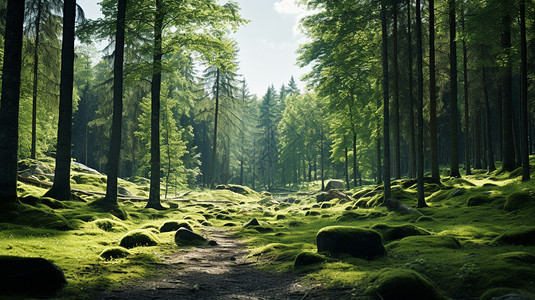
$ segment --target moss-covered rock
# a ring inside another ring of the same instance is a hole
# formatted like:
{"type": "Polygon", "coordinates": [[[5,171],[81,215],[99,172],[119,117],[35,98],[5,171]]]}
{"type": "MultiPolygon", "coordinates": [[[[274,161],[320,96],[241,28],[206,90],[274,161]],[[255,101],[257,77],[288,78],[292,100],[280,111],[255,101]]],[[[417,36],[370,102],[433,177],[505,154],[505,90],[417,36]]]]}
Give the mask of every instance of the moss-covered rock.
{"type": "Polygon", "coordinates": [[[120,246],[129,249],[136,247],[145,246],[154,246],[158,244],[158,242],[156,238],[152,232],[148,230],[135,230],[130,232],[123,236],[120,242],[120,246]]]}
{"type": "Polygon", "coordinates": [[[535,264],[535,254],[524,252],[519,251],[517,252],[510,252],[497,255],[496,257],[507,262],[515,264],[535,264]]]}
{"type": "Polygon", "coordinates": [[[305,216],[317,216],[321,215],[321,213],[317,211],[314,211],[310,210],[312,211],[307,211],[305,214],[305,216]]]}
{"type": "Polygon", "coordinates": [[[500,244],[523,245],[535,245],[535,227],[528,227],[530,228],[518,229],[509,231],[499,236],[495,239],[493,241],[494,244],[500,244]]]}
{"type": "Polygon", "coordinates": [[[382,239],[379,233],[375,231],[361,228],[344,226],[330,226],[322,229],[318,232],[316,237],[318,252],[322,252],[325,251],[334,254],[348,254],[357,258],[369,259],[370,260],[385,255],[386,251],[382,243],[382,239]]]}
{"type": "Polygon", "coordinates": [[[409,253],[420,252],[424,250],[431,250],[435,248],[440,248],[457,249],[461,248],[460,242],[455,238],[450,236],[444,235],[427,235],[425,236],[410,236],[397,241],[391,242],[388,246],[388,250],[394,250],[397,252],[404,252],[409,253]]]}
{"type": "Polygon", "coordinates": [[[524,292],[524,291],[512,288],[504,287],[499,287],[497,288],[493,288],[487,291],[482,295],[480,296],[479,300],[533,300],[533,297],[524,292]]]}
{"type": "Polygon", "coordinates": [[[345,185],[344,181],[340,180],[333,179],[329,180],[328,179],[325,189],[325,191],[334,190],[344,190],[345,186],[345,185]]]}
{"type": "Polygon", "coordinates": [[[250,219],[248,222],[247,222],[243,224],[243,227],[256,226],[260,225],[257,219],[255,218],[250,219]]]}
{"type": "Polygon", "coordinates": [[[175,243],[179,246],[195,246],[206,245],[207,243],[207,239],[200,235],[188,229],[184,228],[181,228],[176,231],[175,236],[175,243]]]}
{"type": "Polygon", "coordinates": [[[63,288],[67,283],[66,279],[62,270],[50,261],[43,258],[35,258],[11,256],[0,256],[0,295],[28,295],[39,298],[44,297],[51,297],[59,290],[63,288]]]}
{"type": "Polygon", "coordinates": [[[507,211],[513,211],[521,209],[532,204],[535,199],[534,194],[530,191],[520,191],[522,192],[517,192],[509,194],[506,198],[506,201],[504,205],[503,209],[507,211]]]}
{"type": "Polygon", "coordinates": [[[105,260],[109,260],[126,257],[131,253],[126,249],[122,247],[110,247],[101,252],[99,256],[103,259],[105,260]]]}
{"type": "Polygon", "coordinates": [[[467,201],[467,206],[471,207],[472,206],[478,206],[490,203],[494,200],[491,198],[487,196],[489,195],[474,195],[476,196],[471,196],[467,201]]]}
{"type": "Polygon", "coordinates": [[[342,222],[349,222],[357,220],[361,220],[366,218],[366,215],[362,214],[352,211],[344,211],[341,216],[340,216],[335,220],[342,222]]]}
{"type": "Polygon", "coordinates": [[[325,257],[319,254],[310,252],[300,252],[296,257],[294,263],[294,267],[298,267],[316,264],[321,263],[325,261],[325,257]]]}
{"type": "Polygon", "coordinates": [[[102,230],[109,232],[119,231],[123,231],[128,229],[126,225],[118,221],[117,221],[110,219],[99,219],[92,222],[93,224],[102,230]]]}
{"type": "Polygon", "coordinates": [[[191,230],[193,230],[191,226],[187,221],[183,220],[172,220],[164,222],[161,226],[160,225],[159,231],[163,233],[164,232],[170,232],[178,230],[180,228],[185,228],[191,230]]]}
{"type": "Polygon", "coordinates": [[[443,300],[448,299],[443,293],[432,281],[420,274],[414,271],[406,269],[384,269],[374,278],[371,287],[367,290],[367,294],[375,296],[379,295],[382,299],[397,300],[411,299],[412,300],[443,300]]]}
{"type": "Polygon", "coordinates": [[[396,225],[392,226],[384,224],[377,224],[373,226],[372,225],[372,229],[380,233],[385,241],[398,240],[410,236],[427,235],[431,234],[427,230],[410,224],[396,225]]]}
{"type": "Polygon", "coordinates": [[[321,207],[319,208],[324,209],[331,208],[332,206],[332,204],[330,203],[322,203],[321,207]]]}

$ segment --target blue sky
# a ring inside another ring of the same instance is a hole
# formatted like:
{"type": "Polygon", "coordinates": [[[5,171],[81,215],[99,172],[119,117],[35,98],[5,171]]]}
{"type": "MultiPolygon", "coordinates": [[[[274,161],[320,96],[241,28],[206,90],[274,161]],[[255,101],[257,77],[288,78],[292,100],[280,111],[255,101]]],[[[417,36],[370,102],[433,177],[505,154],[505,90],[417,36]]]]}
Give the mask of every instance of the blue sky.
{"type": "MultiPolygon", "coordinates": [[[[303,36],[299,31],[297,27],[298,20],[304,16],[304,10],[296,5],[294,0],[235,0],[241,8],[241,16],[252,21],[240,29],[233,37],[238,43],[240,50],[238,57],[240,64],[239,73],[243,75],[247,81],[252,94],[256,94],[260,97],[264,95],[268,88],[272,83],[278,90],[283,83],[287,84],[292,74],[298,83],[300,89],[304,90],[304,84],[300,82],[300,78],[306,71],[299,68],[295,65],[297,56],[296,52],[298,48],[299,43],[303,41],[303,36]]],[[[93,19],[101,16],[99,9],[98,1],[92,0],[78,0],[78,4],[84,9],[87,17],[93,19]]]]}

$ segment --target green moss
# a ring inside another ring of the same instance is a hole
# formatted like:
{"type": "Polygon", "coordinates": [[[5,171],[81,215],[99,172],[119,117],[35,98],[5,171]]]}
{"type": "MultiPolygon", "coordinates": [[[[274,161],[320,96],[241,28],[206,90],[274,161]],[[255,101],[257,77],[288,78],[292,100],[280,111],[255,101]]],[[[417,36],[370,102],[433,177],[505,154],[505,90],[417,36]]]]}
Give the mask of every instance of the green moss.
{"type": "Polygon", "coordinates": [[[366,218],[366,215],[357,213],[358,212],[350,211],[344,211],[341,216],[339,216],[336,220],[340,222],[351,222],[357,220],[361,220],[366,218]]]}
{"type": "Polygon", "coordinates": [[[106,260],[110,260],[114,259],[127,257],[130,253],[128,250],[122,247],[110,247],[112,248],[108,248],[101,252],[99,256],[103,259],[106,260]]]}
{"type": "Polygon", "coordinates": [[[321,263],[325,261],[325,257],[319,254],[310,252],[300,252],[296,257],[294,263],[294,267],[308,266],[309,265],[321,263]]]}
{"type": "Polygon", "coordinates": [[[522,192],[517,192],[510,194],[506,197],[506,201],[504,205],[503,209],[507,211],[513,211],[528,207],[529,206],[535,201],[535,198],[533,192],[529,191],[520,191],[522,192]]]}
{"type": "Polygon", "coordinates": [[[305,248],[303,244],[297,243],[292,244],[272,243],[265,246],[255,249],[251,252],[250,257],[256,257],[266,261],[293,262],[296,256],[305,248]]]}
{"type": "Polygon", "coordinates": [[[377,296],[378,295],[383,299],[396,299],[427,300],[442,300],[449,299],[444,294],[432,281],[415,271],[403,269],[384,269],[372,279],[372,286],[365,292],[369,295],[377,296]]]}
{"type": "Polygon", "coordinates": [[[328,226],[318,231],[316,238],[318,252],[328,252],[335,255],[348,254],[356,258],[371,259],[369,260],[385,255],[386,251],[383,245],[381,236],[376,231],[354,227],[346,226],[328,226]]]}
{"type": "Polygon", "coordinates": [[[494,200],[490,198],[486,195],[476,195],[471,197],[470,197],[467,202],[467,206],[478,206],[490,203],[494,200]]]}
{"type": "Polygon", "coordinates": [[[460,242],[455,238],[450,236],[442,235],[430,235],[426,236],[410,236],[402,239],[398,241],[394,241],[387,246],[388,249],[395,251],[399,253],[410,253],[426,251],[434,251],[435,248],[440,248],[457,249],[461,248],[460,242]]]}
{"type": "Polygon", "coordinates": [[[163,223],[159,229],[160,232],[169,232],[178,230],[180,228],[186,228],[190,230],[193,230],[191,226],[187,221],[183,220],[171,220],[163,223]]]}
{"type": "Polygon", "coordinates": [[[521,252],[519,251],[517,252],[510,252],[497,255],[496,258],[497,258],[504,261],[515,264],[535,264],[535,254],[525,252],[521,252]]]}
{"type": "Polygon", "coordinates": [[[157,238],[155,237],[153,233],[148,230],[135,230],[128,233],[122,237],[120,242],[120,246],[128,249],[136,247],[145,246],[154,246],[158,244],[157,238]]]}
{"type": "Polygon", "coordinates": [[[100,219],[92,222],[94,225],[101,229],[105,231],[124,231],[128,229],[126,225],[123,223],[110,219],[100,219]]]}
{"type": "Polygon", "coordinates": [[[508,231],[494,239],[493,244],[500,244],[523,245],[535,245],[535,227],[530,227],[526,228],[518,229],[508,231]]]}
{"type": "Polygon", "coordinates": [[[398,225],[392,226],[385,224],[377,224],[373,226],[372,225],[372,229],[380,233],[385,241],[388,241],[400,239],[410,236],[427,235],[431,234],[428,231],[422,228],[409,224],[398,225]]]}
{"type": "Polygon", "coordinates": [[[417,223],[424,222],[432,222],[436,220],[432,217],[428,216],[423,216],[419,217],[416,221],[417,223]]]}
{"type": "Polygon", "coordinates": [[[532,299],[533,295],[528,295],[525,291],[517,289],[504,287],[499,287],[497,288],[493,288],[485,292],[479,299],[480,300],[492,300],[500,297],[506,295],[513,294],[526,296],[526,299],[532,299]]]}

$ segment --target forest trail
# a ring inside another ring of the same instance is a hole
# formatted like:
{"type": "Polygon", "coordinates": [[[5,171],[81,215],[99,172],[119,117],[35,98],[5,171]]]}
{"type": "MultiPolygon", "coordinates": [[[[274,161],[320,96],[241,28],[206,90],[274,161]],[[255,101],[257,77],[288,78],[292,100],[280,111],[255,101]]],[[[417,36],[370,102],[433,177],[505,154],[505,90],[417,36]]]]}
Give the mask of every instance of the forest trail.
{"type": "Polygon", "coordinates": [[[157,268],[156,272],[160,276],[152,279],[128,283],[121,287],[98,294],[95,299],[234,299],[302,299],[307,297],[310,289],[299,283],[299,277],[291,274],[273,274],[262,271],[254,267],[254,262],[247,258],[248,252],[243,242],[237,239],[227,230],[219,228],[211,228],[205,233],[210,239],[216,241],[219,245],[196,248],[183,249],[165,257],[163,261],[157,268]]]}

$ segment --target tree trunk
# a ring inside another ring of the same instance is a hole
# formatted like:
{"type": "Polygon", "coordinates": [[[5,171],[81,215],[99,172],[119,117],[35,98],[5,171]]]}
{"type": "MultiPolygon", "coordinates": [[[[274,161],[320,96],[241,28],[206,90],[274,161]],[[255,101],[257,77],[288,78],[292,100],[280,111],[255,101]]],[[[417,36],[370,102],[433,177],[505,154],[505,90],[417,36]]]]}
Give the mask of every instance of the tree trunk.
{"type": "Polygon", "coordinates": [[[457,74],[457,54],[456,31],[456,15],[455,0],[448,0],[449,14],[449,34],[450,56],[449,58],[450,62],[450,177],[460,177],[459,166],[458,133],[458,122],[457,95],[458,91],[457,74]]]}
{"type": "Polygon", "coordinates": [[[358,172],[357,165],[357,136],[355,131],[353,131],[352,141],[353,141],[353,181],[355,188],[357,185],[357,176],[358,172]]]}
{"type": "Polygon", "coordinates": [[[502,38],[502,46],[506,54],[505,65],[503,69],[502,80],[503,95],[502,102],[502,128],[503,150],[502,157],[503,155],[502,168],[506,171],[513,171],[516,167],[513,136],[512,117],[512,101],[511,88],[512,70],[510,58],[511,38],[511,18],[508,13],[503,9],[505,15],[502,16],[503,29],[502,38]]]}
{"type": "Polygon", "coordinates": [[[435,46],[435,23],[434,4],[434,0],[429,0],[429,65],[430,79],[429,83],[430,87],[430,137],[431,159],[431,167],[432,175],[431,175],[435,182],[440,182],[440,177],[438,153],[438,140],[436,112],[437,108],[436,77],[436,69],[435,46]]]}
{"type": "Polygon", "coordinates": [[[151,86],[151,170],[149,194],[148,202],[145,208],[163,209],[160,200],[160,140],[159,142],[160,134],[159,128],[160,126],[160,91],[161,87],[162,45],[163,12],[161,5],[161,0],[156,0],[156,6],[154,32],[153,72],[151,86]]]}
{"type": "MultiPolygon", "coordinates": [[[[415,124],[414,109],[413,86],[413,64],[412,47],[411,24],[412,26],[411,17],[411,0],[407,0],[407,25],[408,63],[408,68],[409,72],[408,77],[408,85],[409,93],[408,97],[409,105],[409,133],[410,137],[409,162],[409,178],[416,178],[416,147],[415,124]]],[[[430,0],[430,6],[433,0],[430,0]]]]}
{"type": "Polygon", "coordinates": [[[476,108],[474,121],[474,125],[475,149],[475,167],[476,169],[480,169],[482,168],[481,161],[482,161],[481,156],[481,116],[481,110],[477,105],[476,108]]]}
{"type": "Polygon", "coordinates": [[[491,116],[490,105],[489,101],[488,88],[486,74],[486,69],[483,65],[482,72],[483,87],[486,115],[486,128],[487,150],[488,172],[490,173],[496,169],[494,162],[493,147],[492,141],[491,122],[491,116]]]}
{"type": "Polygon", "coordinates": [[[107,184],[105,200],[106,205],[117,206],[117,186],[119,166],[122,129],[123,90],[123,72],[124,52],[125,30],[126,0],[118,0],[118,9],[116,29],[116,35],[114,65],[114,90],[113,111],[112,130],[107,171],[107,184]]]}
{"type": "Polygon", "coordinates": [[[54,179],[53,185],[50,190],[46,192],[44,196],[53,198],[59,200],[71,200],[70,184],[71,146],[72,118],[73,81],[74,67],[74,54],[75,32],[76,0],[64,0],[63,25],[61,63],[60,97],[56,157],[54,179]]]}
{"type": "MultiPolygon", "coordinates": [[[[470,149],[469,111],[469,103],[468,105],[469,97],[468,69],[467,66],[467,51],[466,40],[463,36],[462,44],[463,52],[463,69],[464,91],[464,111],[465,133],[465,165],[466,175],[471,175],[470,149]]],[[[464,9],[462,15],[462,27],[463,33],[465,30],[465,22],[464,9]]]]}
{"type": "Polygon", "coordinates": [[[394,95],[393,104],[393,137],[394,141],[393,150],[394,151],[393,158],[393,173],[395,179],[401,179],[401,167],[400,144],[400,126],[399,103],[399,77],[398,54],[398,7],[397,2],[394,2],[393,13],[394,22],[393,35],[393,52],[393,73],[394,77],[393,88],[394,95]]]}
{"type": "Polygon", "coordinates": [[[41,9],[42,10],[41,0],[39,0],[37,6],[37,14],[35,22],[35,41],[34,56],[33,77],[32,110],[32,130],[31,149],[31,153],[30,155],[32,159],[36,159],[36,138],[37,108],[38,84],[38,73],[39,55],[38,53],[40,38],[41,9]]]}
{"type": "Polygon", "coordinates": [[[383,78],[383,97],[384,113],[383,117],[384,127],[384,176],[384,200],[390,199],[391,196],[390,185],[390,127],[389,120],[390,116],[389,109],[388,64],[388,36],[386,4],[386,0],[381,1],[381,12],[382,34],[382,56],[383,78]]]}
{"type": "Polygon", "coordinates": [[[528,76],[527,71],[528,67],[527,62],[527,50],[526,27],[525,0],[520,0],[520,14],[521,20],[520,24],[521,30],[521,110],[521,141],[522,173],[522,180],[526,181],[530,179],[530,171],[528,137],[528,90],[528,76]]]}
{"type": "Polygon", "coordinates": [[[424,172],[423,129],[423,60],[422,37],[421,1],[420,0],[416,0],[416,26],[417,48],[417,85],[418,89],[417,102],[418,135],[417,152],[417,173],[418,207],[426,207],[427,205],[425,201],[423,180],[424,172]]]}
{"type": "Polygon", "coordinates": [[[345,146],[345,176],[346,186],[349,191],[350,188],[349,174],[348,157],[348,148],[349,147],[345,146]]]}
{"type": "Polygon", "coordinates": [[[215,188],[216,165],[217,145],[217,138],[218,122],[219,100],[219,87],[220,73],[219,68],[217,68],[216,81],[216,91],[215,98],[216,96],[214,123],[214,130],[212,154],[211,169],[211,177],[210,186],[211,188],[215,188]]]}
{"type": "Polygon", "coordinates": [[[0,203],[4,210],[18,203],[17,198],[17,176],[19,112],[21,74],[21,58],[23,39],[24,1],[16,0],[8,0],[7,5],[4,50],[4,60],[2,72],[2,90],[0,104],[0,122],[2,122],[0,129],[0,160],[2,163],[0,170],[0,203]]]}
{"type": "Polygon", "coordinates": [[[320,164],[321,170],[321,190],[323,191],[325,190],[324,165],[324,140],[325,136],[324,135],[323,123],[322,121],[321,134],[321,141],[320,145],[321,149],[320,154],[321,160],[320,164]]]}

